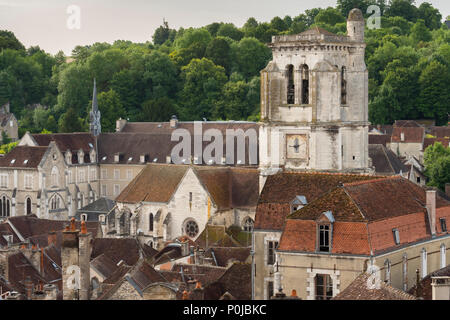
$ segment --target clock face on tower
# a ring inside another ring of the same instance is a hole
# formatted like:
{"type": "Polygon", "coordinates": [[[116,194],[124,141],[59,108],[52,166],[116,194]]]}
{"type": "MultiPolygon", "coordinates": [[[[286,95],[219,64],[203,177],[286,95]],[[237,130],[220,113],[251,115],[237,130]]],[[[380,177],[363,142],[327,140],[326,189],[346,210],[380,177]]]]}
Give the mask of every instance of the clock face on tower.
{"type": "Polygon", "coordinates": [[[286,136],[286,157],[289,159],[307,159],[308,155],[307,139],[307,135],[305,134],[289,134],[287,135],[286,136]]]}

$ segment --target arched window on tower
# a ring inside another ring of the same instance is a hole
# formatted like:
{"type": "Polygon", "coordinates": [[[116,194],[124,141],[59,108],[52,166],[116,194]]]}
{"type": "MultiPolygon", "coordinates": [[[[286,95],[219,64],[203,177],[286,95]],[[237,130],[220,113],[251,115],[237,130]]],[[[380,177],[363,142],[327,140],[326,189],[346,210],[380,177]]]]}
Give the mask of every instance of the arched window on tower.
{"type": "Polygon", "coordinates": [[[290,104],[294,104],[295,102],[295,94],[294,75],[294,66],[292,65],[288,65],[287,68],[286,73],[287,71],[287,103],[290,104]]]}
{"type": "Polygon", "coordinates": [[[26,200],[26,215],[30,215],[32,212],[32,205],[31,198],[28,197],[26,200]]]}
{"type": "Polygon", "coordinates": [[[305,64],[301,66],[302,88],[301,93],[301,103],[304,104],[309,104],[309,67],[305,64]]]}
{"type": "Polygon", "coordinates": [[[9,198],[4,195],[0,197],[0,217],[8,217],[10,216],[11,204],[9,198]]]}
{"type": "Polygon", "coordinates": [[[347,80],[346,67],[343,66],[341,72],[341,104],[345,105],[347,102],[347,80]]]}
{"type": "Polygon", "coordinates": [[[152,213],[150,213],[149,220],[149,231],[153,231],[154,229],[154,217],[152,213]]]}

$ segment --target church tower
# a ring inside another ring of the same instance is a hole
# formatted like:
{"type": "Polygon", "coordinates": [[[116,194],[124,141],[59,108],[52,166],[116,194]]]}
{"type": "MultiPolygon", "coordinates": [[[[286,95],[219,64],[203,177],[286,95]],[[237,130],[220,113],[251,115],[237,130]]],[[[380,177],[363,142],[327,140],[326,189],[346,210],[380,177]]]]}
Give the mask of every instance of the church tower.
{"type": "Polygon", "coordinates": [[[260,169],[263,176],[272,174],[281,169],[292,170],[305,170],[366,172],[368,168],[368,72],[364,59],[366,45],[364,41],[364,19],[360,9],[353,9],[349,15],[347,23],[348,34],[344,36],[337,35],[317,27],[296,35],[287,35],[273,36],[269,46],[272,50],[273,59],[261,73],[261,97],[260,160],[260,169]]]}
{"type": "Polygon", "coordinates": [[[90,131],[94,136],[98,136],[101,132],[101,115],[99,109],[98,111],[97,93],[96,84],[96,80],[94,79],[93,97],[92,100],[92,109],[90,113],[90,131]]]}

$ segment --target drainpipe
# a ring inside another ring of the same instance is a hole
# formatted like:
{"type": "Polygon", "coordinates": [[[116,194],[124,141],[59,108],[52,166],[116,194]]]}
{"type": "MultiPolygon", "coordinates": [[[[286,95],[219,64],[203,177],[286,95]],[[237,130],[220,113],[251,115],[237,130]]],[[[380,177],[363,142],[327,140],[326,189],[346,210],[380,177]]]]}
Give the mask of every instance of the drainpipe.
{"type": "Polygon", "coordinates": [[[252,245],[250,253],[252,258],[251,279],[251,286],[252,290],[251,297],[252,300],[255,300],[255,279],[254,281],[255,275],[255,268],[254,253],[255,255],[254,240],[255,236],[254,234],[254,230],[252,230],[252,245]]]}

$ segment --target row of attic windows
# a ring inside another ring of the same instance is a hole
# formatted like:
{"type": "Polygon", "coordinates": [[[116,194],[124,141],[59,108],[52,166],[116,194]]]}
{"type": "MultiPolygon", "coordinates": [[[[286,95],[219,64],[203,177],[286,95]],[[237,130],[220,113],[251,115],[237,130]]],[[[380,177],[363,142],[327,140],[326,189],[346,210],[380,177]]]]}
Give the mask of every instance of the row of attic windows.
{"type": "MultiPolygon", "coordinates": [[[[309,104],[309,66],[305,64],[300,67],[301,81],[301,97],[300,104],[309,104]]],[[[295,104],[295,93],[294,70],[294,66],[289,64],[286,68],[287,88],[287,104],[295,104]]],[[[344,65],[341,69],[341,104],[345,105],[347,102],[347,79],[346,68],[344,65]]]]}

